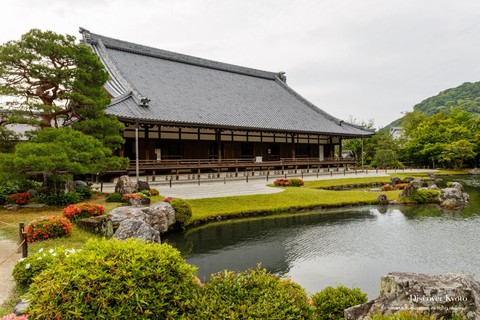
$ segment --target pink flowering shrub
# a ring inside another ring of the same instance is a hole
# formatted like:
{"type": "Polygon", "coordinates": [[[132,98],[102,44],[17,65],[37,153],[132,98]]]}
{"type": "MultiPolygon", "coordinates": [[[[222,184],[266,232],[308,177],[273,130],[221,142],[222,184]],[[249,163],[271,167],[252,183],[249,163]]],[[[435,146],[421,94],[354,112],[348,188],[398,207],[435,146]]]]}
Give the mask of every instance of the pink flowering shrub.
{"type": "Polygon", "coordinates": [[[302,179],[296,178],[287,179],[283,178],[280,178],[276,180],[275,179],[274,184],[277,186],[288,186],[299,187],[304,185],[304,181],[302,179]]]}
{"type": "Polygon", "coordinates": [[[141,200],[142,198],[141,196],[134,194],[126,194],[121,198],[122,202],[128,202],[130,198],[131,199],[136,199],[141,200]]]}
{"type": "Polygon", "coordinates": [[[36,241],[43,241],[52,238],[62,237],[70,234],[72,227],[72,223],[66,218],[55,215],[54,216],[42,217],[36,220],[31,221],[25,229],[27,234],[27,240],[29,243],[33,243],[36,241]]]}
{"type": "Polygon", "coordinates": [[[31,201],[31,199],[28,193],[26,192],[22,192],[24,193],[18,193],[10,195],[6,197],[6,203],[9,204],[17,204],[22,205],[27,203],[31,201]]]}
{"type": "Polygon", "coordinates": [[[67,207],[63,211],[63,215],[70,221],[74,222],[80,219],[87,218],[94,216],[98,216],[104,214],[105,208],[95,203],[90,204],[86,203],[81,203],[77,204],[73,204],[67,207]]]}
{"type": "Polygon", "coordinates": [[[162,202],[166,202],[171,203],[172,200],[177,199],[173,197],[167,197],[163,199],[162,202]]]}
{"type": "Polygon", "coordinates": [[[384,190],[382,191],[392,191],[393,189],[393,187],[391,185],[387,184],[385,185],[384,185],[382,189],[384,190]]]}
{"type": "Polygon", "coordinates": [[[27,315],[17,316],[16,315],[12,313],[12,314],[2,317],[2,320],[28,320],[27,315]]]}

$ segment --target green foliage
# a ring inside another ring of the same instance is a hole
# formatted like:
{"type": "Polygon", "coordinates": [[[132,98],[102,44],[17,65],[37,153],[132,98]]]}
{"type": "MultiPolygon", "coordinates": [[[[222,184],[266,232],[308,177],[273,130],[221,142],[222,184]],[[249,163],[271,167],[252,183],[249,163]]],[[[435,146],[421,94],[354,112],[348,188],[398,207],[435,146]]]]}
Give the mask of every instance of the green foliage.
{"type": "Polygon", "coordinates": [[[148,198],[149,196],[142,191],[143,192],[139,192],[135,193],[135,195],[140,196],[142,198],[148,198]]]}
{"type": "Polygon", "coordinates": [[[31,302],[28,312],[29,317],[36,319],[70,319],[74,318],[89,319],[179,319],[190,307],[192,298],[199,285],[194,277],[195,268],[185,263],[178,251],[167,244],[147,244],[130,239],[122,242],[112,238],[112,241],[90,239],[82,251],[47,269],[31,285],[29,298],[31,302]]]}
{"type": "Polygon", "coordinates": [[[20,259],[15,265],[12,274],[16,284],[24,287],[28,287],[33,282],[33,278],[38,275],[44,270],[52,265],[62,261],[71,254],[75,254],[76,253],[75,249],[66,249],[62,246],[57,248],[48,250],[40,249],[39,252],[32,254],[25,258],[20,259]]]}
{"type": "Polygon", "coordinates": [[[451,144],[447,145],[443,151],[439,160],[440,163],[444,163],[446,167],[451,168],[455,170],[462,169],[464,161],[470,159],[474,159],[475,154],[474,150],[478,147],[474,144],[462,139],[462,140],[452,142],[451,144]]]}
{"type": "Polygon", "coordinates": [[[374,160],[370,163],[370,166],[375,168],[377,167],[381,168],[392,167],[397,167],[401,168],[404,166],[398,161],[396,153],[392,150],[381,149],[377,150],[374,156],[374,160]]]}
{"type": "Polygon", "coordinates": [[[107,202],[123,202],[122,199],[122,195],[119,193],[115,193],[117,192],[110,194],[109,194],[106,199],[107,202]]]}
{"type": "Polygon", "coordinates": [[[159,195],[159,191],[156,189],[150,189],[150,192],[152,196],[154,196],[159,195]]]}
{"type": "MultiPolygon", "coordinates": [[[[25,176],[16,176],[4,172],[0,172],[0,204],[6,203],[6,197],[13,194],[21,192],[26,191],[31,188],[37,187],[36,182],[26,179],[25,176]]],[[[2,165],[0,162],[0,171],[2,165]]]]}
{"type": "Polygon", "coordinates": [[[124,141],[120,134],[124,127],[116,118],[105,116],[105,110],[111,102],[103,87],[109,76],[99,58],[87,45],[75,43],[75,37],[68,35],[62,35],[49,31],[43,31],[36,29],[32,29],[21,37],[19,41],[10,41],[0,46],[0,94],[12,97],[2,103],[4,112],[0,113],[4,124],[13,123],[21,123],[43,128],[52,126],[58,128],[63,125],[72,124],[73,128],[102,141],[109,148],[119,147],[124,141]],[[38,114],[42,115],[39,120],[38,114]]]}
{"type": "Polygon", "coordinates": [[[420,189],[422,190],[416,190],[413,194],[408,197],[407,198],[408,201],[415,202],[419,204],[430,203],[435,203],[437,200],[440,194],[441,194],[440,191],[436,190],[420,189]]]}
{"type": "MultiPolygon", "coordinates": [[[[403,310],[403,311],[398,312],[393,314],[387,315],[380,314],[380,312],[370,315],[371,320],[433,320],[438,319],[433,316],[426,315],[422,315],[422,313],[418,311],[403,310]]],[[[459,317],[453,314],[452,315],[452,316],[446,319],[452,319],[457,320],[464,319],[466,318],[459,317]]]]}
{"type": "Polygon", "coordinates": [[[183,228],[188,225],[192,216],[192,210],[190,205],[184,200],[182,199],[176,198],[170,201],[172,206],[175,211],[176,225],[179,227],[183,228]]]}
{"type": "Polygon", "coordinates": [[[36,200],[41,203],[44,203],[51,206],[67,206],[71,204],[78,203],[80,200],[79,194],[73,191],[68,193],[56,193],[53,191],[48,195],[38,195],[36,196],[36,200]]]}
{"type": "Polygon", "coordinates": [[[361,292],[361,290],[357,288],[350,289],[342,285],[337,285],[336,289],[330,286],[315,294],[311,298],[316,309],[316,314],[319,319],[344,319],[344,310],[350,307],[367,302],[367,294],[361,292]]]}
{"type": "Polygon", "coordinates": [[[80,199],[91,199],[93,195],[93,193],[89,188],[79,187],[75,189],[75,193],[76,191],[79,195],[80,199]]]}
{"type": "Polygon", "coordinates": [[[148,190],[142,190],[139,192],[143,194],[147,197],[150,197],[152,195],[150,191],[148,190]]]}
{"type": "Polygon", "coordinates": [[[72,223],[66,218],[55,215],[53,216],[41,217],[36,220],[31,221],[25,229],[28,243],[33,243],[37,241],[43,241],[48,240],[52,238],[62,237],[70,234],[72,227],[72,223]]]}
{"type": "Polygon", "coordinates": [[[205,283],[204,287],[199,290],[198,295],[193,301],[192,309],[193,313],[188,315],[188,319],[311,319],[313,315],[313,308],[309,305],[305,290],[299,285],[287,279],[282,279],[268,273],[263,269],[257,268],[257,270],[250,270],[243,272],[231,272],[225,271],[211,275],[210,282],[205,283]]]}

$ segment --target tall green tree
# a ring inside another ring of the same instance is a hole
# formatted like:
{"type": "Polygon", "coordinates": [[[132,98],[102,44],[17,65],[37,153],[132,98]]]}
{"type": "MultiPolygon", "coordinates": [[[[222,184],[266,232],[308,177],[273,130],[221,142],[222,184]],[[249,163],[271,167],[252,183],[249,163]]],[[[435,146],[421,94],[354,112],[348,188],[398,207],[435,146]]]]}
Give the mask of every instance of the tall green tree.
{"type": "Polygon", "coordinates": [[[62,35],[49,31],[44,32],[34,28],[16,41],[10,41],[0,46],[0,95],[6,97],[0,103],[0,126],[15,123],[28,124],[41,129],[52,127],[70,126],[103,141],[108,147],[119,147],[124,141],[120,134],[124,127],[115,117],[106,117],[105,112],[110,100],[103,87],[109,76],[97,55],[86,45],[75,43],[75,37],[68,35],[62,35]]]}

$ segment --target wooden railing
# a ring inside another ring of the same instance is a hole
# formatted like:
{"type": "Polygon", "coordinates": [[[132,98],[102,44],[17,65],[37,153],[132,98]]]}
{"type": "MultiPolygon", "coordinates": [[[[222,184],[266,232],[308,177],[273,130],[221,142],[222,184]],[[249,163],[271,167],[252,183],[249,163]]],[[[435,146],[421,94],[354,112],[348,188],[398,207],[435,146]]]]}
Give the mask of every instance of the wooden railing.
{"type": "MultiPolygon", "coordinates": [[[[165,167],[181,167],[185,168],[192,167],[216,167],[220,166],[224,167],[233,166],[246,166],[250,165],[254,166],[295,165],[322,164],[336,164],[355,163],[357,158],[351,158],[326,157],[322,158],[280,158],[280,160],[272,161],[267,161],[257,162],[256,158],[240,159],[180,159],[172,160],[174,159],[160,160],[139,160],[139,168],[152,167],[160,168],[165,167]]],[[[135,160],[131,160],[131,167],[135,167],[135,160]]]]}

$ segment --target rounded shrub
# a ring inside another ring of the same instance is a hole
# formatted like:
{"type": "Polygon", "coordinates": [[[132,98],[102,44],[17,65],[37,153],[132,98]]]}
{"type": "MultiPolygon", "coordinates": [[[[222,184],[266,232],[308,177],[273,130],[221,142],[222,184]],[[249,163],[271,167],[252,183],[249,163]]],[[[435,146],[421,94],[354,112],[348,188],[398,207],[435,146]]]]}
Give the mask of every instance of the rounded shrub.
{"type": "Polygon", "coordinates": [[[77,188],[75,190],[79,195],[80,199],[91,199],[93,195],[93,191],[88,188],[81,187],[77,188]]]}
{"type": "Polygon", "coordinates": [[[284,178],[280,178],[274,181],[274,185],[279,186],[283,186],[285,187],[290,186],[295,187],[299,187],[304,185],[304,181],[302,179],[296,178],[292,178],[288,179],[284,178]]]}
{"type": "Polygon", "coordinates": [[[117,192],[110,194],[109,194],[106,199],[107,202],[122,202],[122,195],[119,193],[115,193],[117,192]]]}
{"type": "Polygon", "coordinates": [[[158,190],[156,189],[150,189],[150,192],[151,196],[155,196],[160,194],[158,190]]]}
{"type": "Polygon", "coordinates": [[[382,187],[383,191],[392,191],[393,189],[393,187],[389,184],[387,184],[382,187]]]}
{"type": "Polygon", "coordinates": [[[189,310],[194,293],[199,286],[194,276],[195,268],[187,264],[182,258],[179,251],[166,244],[145,243],[131,239],[125,241],[98,239],[90,239],[82,251],[43,271],[34,281],[30,287],[30,305],[28,309],[28,316],[37,319],[178,319],[189,310]]]}
{"type": "Polygon", "coordinates": [[[418,203],[418,204],[429,203],[435,203],[440,195],[441,193],[440,191],[436,190],[422,189],[418,189],[420,190],[416,190],[413,194],[408,197],[407,196],[408,201],[412,201],[418,203]]]}
{"type": "Polygon", "coordinates": [[[33,243],[37,241],[42,241],[47,240],[53,238],[62,237],[70,234],[72,227],[72,223],[66,218],[55,215],[56,216],[41,217],[36,220],[31,221],[25,229],[27,236],[27,240],[29,243],[33,243]]]}
{"type": "Polygon", "coordinates": [[[130,199],[134,199],[141,200],[142,198],[143,197],[137,194],[125,194],[121,199],[122,202],[128,203],[130,199]]]}
{"type": "Polygon", "coordinates": [[[192,210],[189,204],[185,200],[177,198],[176,198],[170,201],[170,203],[175,211],[176,224],[180,227],[185,227],[189,222],[192,216],[192,210]]]}
{"type": "Polygon", "coordinates": [[[80,199],[80,197],[78,193],[73,191],[68,193],[56,193],[52,191],[49,195],[42,195],[37,197],[37,201],[44,203],[50,206],[66,206],[71,204],[78,203],[80,199]]]}
{"type": "Polygon", "coordinates": [[[6,197],[6,203],[9,204],[17,204],[22,205],[27,203],[31,201],[30,195],[26,192],[22,192],[24,193],[18,193],[10,195],[6,197]]]}
{"type": "Polygon", "coordinates": [[[367,294],[361,292],[360,288],[354,288],[350,289],[342,285],[337,285],[336,289],[330,286],[315,294],[311,298],[312,301],[315,308],[315,313],[319,319],[344,319],[344,309],[367,302],[367,294]]]}
{"type": "Polygon", "coordinates": [[[75,204],[69,206],[63,210],[63,215],[70,221],[74,222],[80,219],[87,218],[94,216],[98,216],[104,214],[105,208],[95,203],[90,204],[88,203],[81,203],[75,204]]]}
{"type": "Polygon", "coordinates": [[[296,178],[291,178],[290,180],[289,178],[290,186],[296,187],[299,187],[304,185],[304,181],[302,179],[296,178]]]}
{"type": "Polygon", "coordinates": [[[257,268],[257,270],[248,270],[244,272],[231,272],[225,271],[211,275],[210,281],[200,288],[197,296],[193,301],[193,310],[198,316],[193,315],[191,319],[308,319],[312,319],[314,309],[310,306],[305,290],[299,285],[287,279],[282,279],[266,272],[266,270],[257,268]]]}
{"type": "Polygon", "coordinates": [[[37,253],[31,254],[28,257],[18,260],[14,267],[12,274],[17,285],[27,287],[33,282],[33,278],[38,275],[44,270],[52,265],[64,260],[64,259],[77,252],[75,249],[65,249],[63,246],[58,248],[48,250],[48,251],[41,248],[37,253]]]}
{"type": "Polygon", "coordinates": [[[148,190],[142,190],[139,192],[147,196],[148,197],[150,197],[152,195],[150,191],[148,190]]]}

